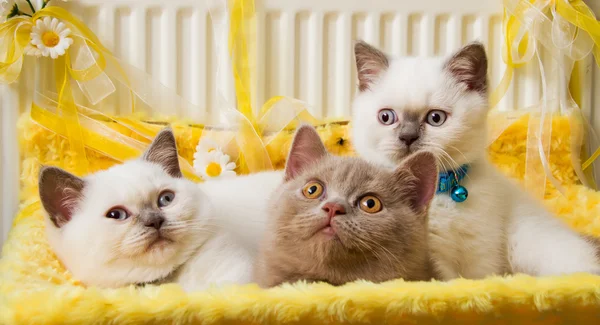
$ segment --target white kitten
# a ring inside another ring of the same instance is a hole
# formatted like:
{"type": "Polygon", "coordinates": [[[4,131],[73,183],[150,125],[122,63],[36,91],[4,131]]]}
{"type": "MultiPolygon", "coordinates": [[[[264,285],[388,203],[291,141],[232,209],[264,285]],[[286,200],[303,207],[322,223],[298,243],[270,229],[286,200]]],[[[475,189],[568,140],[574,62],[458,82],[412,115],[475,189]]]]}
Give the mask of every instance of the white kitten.
{"type": "Polygon", "coordinates": [[[213,203],[215,220],[218,225],[234,234],[239,241],[255,255],[262,240],[268,218],[266,210],[269,204],[269,200],[273,192],[283,181],[283,171],[267,171],[201,183],[200,187],[213,203]]]}
{"type": "Polygon", "coordinates": [[[267,215],[266,210],[270,194],[282,181],[282,172],[276,171],[239,176],[232,178],[207,181],[199,184],[199,187],[206,196],[211,204],[211,213],[216,229],[220,229],[213,238],[201,247],[197,254],[188,261],[175,275],[174,280],[190,290],[196,290],[203,289],[213,283],[223,284],[230,283],[243,284],[252,282],[253,265],[258,253],[258,248],[266,226],[267,215]]]}
{"type": "Polygon", "coordinates": [[[247,251],[227,232],[217,226],[214,220],[213,205],[196,184],[184,178],[180,171],[175,140],[171,131],[167,129],[159,133],[143,157],[82,178],[77,177],[55,167],[43,168],[40,175],[40,196],[44,207],[48,213],[47,233],[51,247],[65,266],[73,273],[74,277],[91,286],[116,287],[131,284],[154,282],[178,282],[188,291],[201,289],[213,283],[245,283],[250,281],[252,262],[247,251]]]}
{"type": "Polygon", "coordinates": [[[422,58],[392,59],[363,41],[354,45],[359,81],[359,92],[353,103],[353,140],[360,155],[372,161],[389,166],[396,166],[410,153],[421,150],[429,150],[436,154],[440,171],[455,169],[464,164],[470,165],[466,177],[460,182],[469,192],[468,199],[461,203],[453,201],[447,193],[436,194],[430,210],[430,244],[434,263],[441,279],[450,279],[458,277],[481,278],[488,275],[521,272],[533,275],[549,275],[577,272],[600,273],[600,265],[593,245],[548,212],[537,201],[500,173],[487,161],[485,148],[486,124],[488,106],[487,83],[487,59],[483,45],[476,43],[467,45],[449,58],[422,58]]]}

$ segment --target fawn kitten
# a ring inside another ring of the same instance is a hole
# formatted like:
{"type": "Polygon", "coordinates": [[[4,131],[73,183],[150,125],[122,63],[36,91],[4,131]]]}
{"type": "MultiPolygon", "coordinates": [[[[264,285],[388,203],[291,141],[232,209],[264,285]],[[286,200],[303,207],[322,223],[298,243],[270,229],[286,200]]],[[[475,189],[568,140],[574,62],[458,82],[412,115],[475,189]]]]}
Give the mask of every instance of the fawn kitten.
{"type": "Polygon", "coordinates": [[[392,58],[364,42],[359,42],[354,46],[359,83],[359,91],[353,103],[353,138],[358,154],[371,161],[391,167],[401,165],[415,152],[430,151],[436,155],[440,171],[455,170],[462,165],[469,165],[467,176],[459,183],[468,189],[469,195],[465,202],[456,202],[446,193],[436,194],[430,209],[429,226],[429,245],[436,270],[444,280],[458,277],[483,278],[487,275],[520,272],[536,275],[551,275],[576,272],[600,273],[600,264],[593,245],[543,208],[541,204],[510,180],[497,171],[487,158],[485,145],[488,104],[487,57],[483,46],[478,43],[469,44],[447,58],[392,58]]]}
{"type": "Polygon", "coordinates": [[[420,153],[407,160],[394,171],[379,168],[359,158],[339,157],[328,154],[316,131],[312,127],[302,126],[297,130],[288,159],[284,175],[284,182],[272,195],[269,209],[271,220],[256,266],[255,277],[260,286],[271,287],[286,282],[294,282],[298,280],[323,281],[336,285],[360,279],[378,282],[399,278],[410,280],[427,280],[431,278],[427,245],[427,213],[437,179],[435,160],[432,154],[420,153]]]}

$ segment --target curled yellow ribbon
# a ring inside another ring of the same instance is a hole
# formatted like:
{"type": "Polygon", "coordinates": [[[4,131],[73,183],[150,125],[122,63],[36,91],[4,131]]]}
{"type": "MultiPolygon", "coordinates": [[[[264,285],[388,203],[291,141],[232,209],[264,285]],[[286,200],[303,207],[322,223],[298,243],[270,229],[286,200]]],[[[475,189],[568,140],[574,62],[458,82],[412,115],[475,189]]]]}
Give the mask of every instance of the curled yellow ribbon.
{"type": "MultiPolygon", "coordinates": [[[[130,124],[128,118],[113,118],[94,110],[83,108],[78,106],[78,121],[80,122],[82,141],[87,148],[99,152],[108,157],[120,162],[139,157],[145,148],[160,129],[155,128],[151,128],[139,121],[130,124]],[[130,129],[141,138],[147,140],[142,142],[131,137],[120,133],[114,129],[121,126],[130,129]],[[114,128],[109,127],[107,124],[113,124],[114,128]]],[[[31,108],[31,118],[43,127],[63,137],[68,138],[68,120],[34,103],[31,108]]],[[[196,181],[200,180],[189,163],[181,157],[179,159],[182,172],[187,178],[196,181]]]]}
{"type": "Polygon", "coordinates": [[[15,17],[0,25],[0,82],[7,83],[12,83],[19,77],[23,62],[23,55],[25,47],[29,42],[30,35],[33,24],[29,18],[19,17],[15,17]]]}
{"type": "MultiPolygon", "coordinates": [[[[55,82],[57,94],[53,100],[41,94],[39,103],[33,102],[30,113],[32,120],[49,130],[68,140],[73,156],[76,160],[72,172],[79,175],[83,175],[89,172],[89,163],[86,157],[86,148],[99,152],[117,161],[124,161],[139,156],[158,130],[150,127],[141,122],[134,122],[127,118],[111,118],[96,110],[86,108],[76,103],[71,85],[71,79],[80,82],[93,82],[107,72],[127,87],[131,100],[131,111],[135,110],[135,92],[143,94],[153,93],[157,87],[147,80],[145,76],[137,77],[137,85],[152,85],[152,90],[131,87],[128,74],[119,62],[86,25],[64,9],[57,7],[47,7],[38,11],[31,17],[15,17],[0,25],[0,37],[2,41],[0,47],[0,81],[7,83],[18,79],[22,66],[24,50],[30,40],[30,33],[36,21],[45,17],[56,18],[65,23],[72,31],[71,36],[89,49],[94,55],[93,63],[83,68],[74,68],[70,51],[53,61],[55,69],[55,82]],[[143,143],[114,130],[119,128],[132,130],[143,143]],[[109,72],[109,67],[116,71],[109,72]]],[[[190,164],[180,156],[180,162],[184,175],[193,180],[199,181],[190,164]]],[[[98,85],[91,84],[100,90],[94,93],[104,96],[113,92],[113,87],[106,88],[106,80],[101,80],[98,85]]],[[[151,98],[145,101],[152,102],[151,98]]],[[[129,72],[133,71],[130,67],[129,72]]]]}
{"type": "MultiPolygon", "coordinates": [[[[531,61],[534,57],[539,55],[537,48],[538,44],[545,47],[559,63],[563,57],[577,62],[592,52],[597,62],[600,67],[600,24],[596,19],[592,11],[580,0],[503,0],[505,9],[503,20],[504,39],[503,50],[503,59],[507,66],[500,83],[490,96],[491,113],[492,118],[497,111],[497,105],[507,92],[513,77],[515,69],[531,61]]],[[[539,122],[539,127],[530,125],[534,131],[529,133],[528,144],[539,150],[528,150],[528,168],[534,173],[538,167],[534,166],[536,161],[540,163],[546,175],[556,188],[560,188],[558,181],[552,176],[548,165],[549,145],[549,137],[551,133],[551,108],[547,105],[566,105],[570,107],[577,107],[567,92],[567,98],[558,104],[554,102],[547,102],[547,98],[542,98],[542,111],[540,117],[530,116],[531,122],[535,120],[539,122]]],[[[585,183],[583,169],[587,168],[593,160],[600,156],[600,148],[591,157],[581,165],[577,156],[579,146],[572,144],[574,150],[572,158],[573,165],[578,176],[585,183]]],[[[494,141],[512,122],[509,118],[505,118],[503,123],[495,123],[496,128],[491,130],[490,143],[494,141]]],[[[571,142],[583,140],[572,134],[571,142]]],[[[571,72],[570,68],[560,66],[562,72],[571,72]]],[[[538,57],[541,73],[544,78],[544,73],[541,61],[538,57]]],[[[579,112],[571,113],[583,118],[579,112]]],[[[547,89],[543,79],[543,90],[547,89]]],[[[567,80],[567,76],[558,78],[567,80]]],[[[540,181],[545,184],[545,180],[540,181]]]]}
{"type": "Polygon", "coordinates": [[[63,22],[72,29],[74,36],[82,38],[84,43],[95,51],[97,58],[92,66],[82,69],[73,69],[71,56],[69,51],[55,60],[55,81],[58,93],[58,111],[62,114],[67,132],[66,136],[70,144],[70,150],[74,151],[75,155],[78,160],[73,171],[75,174],[82,175],[89,172],[89,164],[86,156],[85,145],[83,134],[79,119],[79,115],[71,87],[71,79],[79,81],[88,81],[93,80],[101,75],[106,68],[106,56],[111,57],[110,52],[101,43],[94,33],[82,22],[64,9],[59,7],[47,7],[40,10],[33,15],[32,20],[33,25],[38,20],[44,17],[50,17],[58,19],[63,22]]]}
{"type": "MultiPolygon", "coordinates": [[[[16,80],[21,67],[24,48],[28,44],[31,30],[36,21],[44,17],[56,18],[68,25],[76,42],[94,54],[94,62],[83,67],[75,65],[70,51],[54,61],[55,73],[56,95],[42,95],[41,101],[33,104],[31,110],[31,118],[42,126],[67,139],[76,161],[74,173],[81,175],[89,172],[86,150],[95,150],[119,162],[138,156],[156,133],[156,129],[148,124],[125,117],[111,117],[91,108],[87,108],[76,102],[71,80],[79,82],[94,82],[106,74],[125,85],[131,96],[131,110],[143,103],[153,111],[154,93],[168,92],[137,72],[118,61],[85,24],[62,8],[49,7],[38,11],[32,18],[22,17],[15,18],[0,26],[0,31],[10,45],[1,53],[7,53],[0,65],[0,75],[6,80],[16,80]],[[136,135],[136,139],[118,132],[116,128],[129,129],[136,135]]],[[[231,130],[236,130],[235,138],[239,149],[240,173],[273,169],[263,138],[265,133],[272,135],[294,126],[298,120],[317,123],[300,101],[278,96],[267,101],[257,113],[252,110],[250,89],[254,58],[253,54],[255,14],[253,1],[231,1],[230,38],[229,43],[236,88],[237,107],[230,121],[231,130]]],[[[188,162],[180,158],[183,173],[190,179],[199,180],[188,162]]],[[[115,89],[98,89],[100,94],[109,95],[115,89]]],[[[174,104],[183,102],[167,101],[174,104]]],[[[96,100],[90,100],[94,105],[96,100]]],[[[104,86],[99,82],[98,87],[104,86]]]]}
{"type": "Polygon", "coordinates": [[[234,76],[238,115],[233,117],[239,130],[236,139],[239,149],[238,165],[241,173],[255,172],[274,169],[263,139],[264,131],[280,132],[286,128],[293,128],[298,121],[314,124],[318,122],[299,101],[281,96],[276,96],[270,99],[255,113],[252,106],[251,82],[254,71],[256,36],[256,21],[255,4],[253,0],[229,0],[230,23],[229,30],[229,51],[232,62],[232,71],[234,76]]]}

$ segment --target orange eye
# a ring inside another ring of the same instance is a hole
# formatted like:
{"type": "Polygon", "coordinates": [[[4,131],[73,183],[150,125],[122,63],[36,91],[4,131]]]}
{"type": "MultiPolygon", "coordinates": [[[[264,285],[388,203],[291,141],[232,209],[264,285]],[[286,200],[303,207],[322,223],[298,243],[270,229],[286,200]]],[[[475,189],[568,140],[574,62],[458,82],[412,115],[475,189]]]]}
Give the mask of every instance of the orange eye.
{"type": "Polygon", "coordinates": [[[359,205],[360,209],[368,213],[372,214],[381,211],[383,206],[380,200],[376,197],[371,195],[367,195],[360,199],[359,205]]]}
{"type": "Polygon", "coordinates": [[[304,196],[307,198],[311,199],[315,199],[321,196],[323,192],[323,187],[320,183],[313,181],[311,181],[304,186],[302,191],[304,196]]]}

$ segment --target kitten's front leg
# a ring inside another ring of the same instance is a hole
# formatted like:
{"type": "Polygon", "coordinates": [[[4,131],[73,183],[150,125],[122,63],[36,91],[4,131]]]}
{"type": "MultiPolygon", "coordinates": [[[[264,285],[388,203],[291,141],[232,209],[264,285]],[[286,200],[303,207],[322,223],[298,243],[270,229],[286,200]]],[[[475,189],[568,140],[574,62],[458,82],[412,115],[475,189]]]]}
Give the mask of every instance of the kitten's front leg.
{"type": "Polygon", "coordinates": [[[538,276],[556,275],[583,272],[591,273],[600,275],[600,262],[597,255],[597,248],[580,234],[571,229],[559,219],[547,212],[540,209],[537,215],[517,215],[513,216],[509,233],[509,256],[513,271],[538,276]]]}

